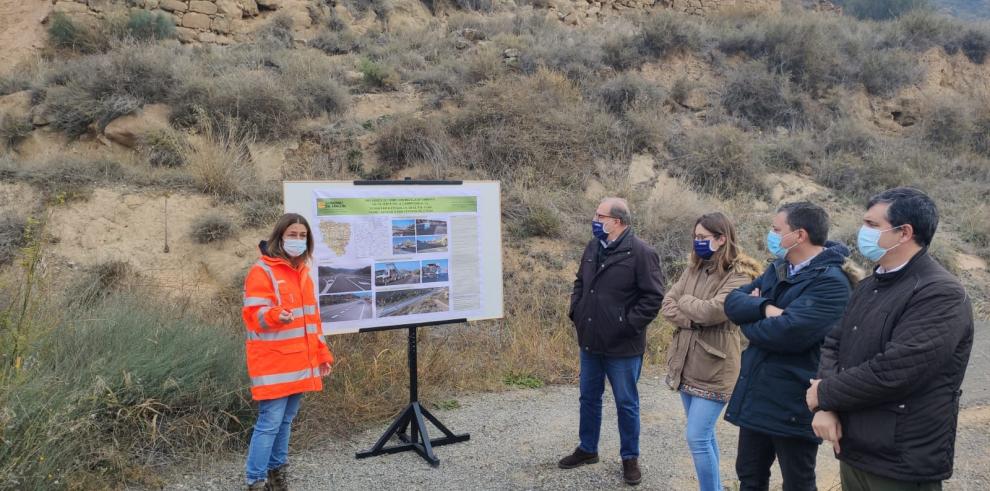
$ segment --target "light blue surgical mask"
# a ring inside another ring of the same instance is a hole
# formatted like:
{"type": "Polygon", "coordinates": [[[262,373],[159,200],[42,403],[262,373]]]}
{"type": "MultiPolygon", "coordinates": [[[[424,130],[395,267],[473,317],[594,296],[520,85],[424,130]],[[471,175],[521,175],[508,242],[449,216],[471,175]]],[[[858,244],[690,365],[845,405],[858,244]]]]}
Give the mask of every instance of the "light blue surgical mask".
{"type": "Polygon", "coordinates": [[[877,229],[863,225],[858,233],[857,244],[858,249],[863,256],[869,260],[875,262],[882,258],[887,252],[900,245],[900,243],[888,249],[880,247],[878,243],[882,233],[899,228],[901,226],[883,230],[877,229]]]}
{"type": "Polygon", "coordinates": [[[283,248],[288,255],[294,258],[300,256],[306,252],[308,247],[306,239],[284,239],[283,248]]]}
{"type": "Polygon", "coordinates": [[[796,232],[794,231],[782,236],[778,233],[772,230],[770,230],[767,236],[766,243],[767,241],[767,247],[770,253],[776,257],[781,259],[785,258],[790,249],[797,245],[796,244],[788,248],[781,247],[782,239],[796,232]]]}

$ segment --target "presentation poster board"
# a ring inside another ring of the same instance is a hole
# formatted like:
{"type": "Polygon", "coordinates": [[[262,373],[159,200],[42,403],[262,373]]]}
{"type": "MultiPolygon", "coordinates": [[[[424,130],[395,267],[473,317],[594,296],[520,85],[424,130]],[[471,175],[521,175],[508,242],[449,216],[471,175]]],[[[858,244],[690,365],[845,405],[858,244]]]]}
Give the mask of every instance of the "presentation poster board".
{"type": "Polygon", "coordinates": [[[350,181],[310,182],[284,182],[285,211],[305,215],[313,230],[315,247],[312,271],[317,292],[324,334],[330,335],[456,319],[479,320],[503,317],[500,184],[492,181],[468,181],[458,184],[356,184],[350,181]]]}

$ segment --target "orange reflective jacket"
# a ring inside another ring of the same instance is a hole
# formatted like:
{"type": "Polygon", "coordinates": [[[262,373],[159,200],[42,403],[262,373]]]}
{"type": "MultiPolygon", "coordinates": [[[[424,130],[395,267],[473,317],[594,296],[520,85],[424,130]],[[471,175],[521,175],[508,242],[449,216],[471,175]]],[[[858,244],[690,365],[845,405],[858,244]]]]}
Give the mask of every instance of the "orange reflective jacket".
{"type": "Polygon", "coordinates": [[[298,393],[323,389],[318,365],[333,362],[333,357],[323,339],[319,310],[313,281],[305,264],[295,269],[288,261],[263,255],[250,270],[245,281],[243,317],[247,329],[246,352],[248,373],[251,380],[251,392],[255,400],[275,399],[298,393]],[[292,320],[288,323],[279,322],[279,316],[284,311],[292,312],[292,320]]]}

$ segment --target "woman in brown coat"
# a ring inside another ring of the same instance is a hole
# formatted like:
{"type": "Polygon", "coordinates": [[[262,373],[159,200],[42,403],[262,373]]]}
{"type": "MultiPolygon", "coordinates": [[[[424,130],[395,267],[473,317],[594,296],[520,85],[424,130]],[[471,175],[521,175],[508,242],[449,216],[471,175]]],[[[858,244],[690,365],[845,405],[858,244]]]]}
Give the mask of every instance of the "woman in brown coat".
{"type": "Polygon", "coordinates": [[[687,417],[686,437],[694,462],[701,491],[722,490],[719,468],[719,451],[715,435],[715,425],[730,396],[739,372],[741,348],[741,335],[738,327],[728,320],[723,310],[723,302],[731,291],[750,282],[762,272],[760,263],[740,253],[733,224],[724,214],[716,212],[704,215],[697,220],[694,229],[694,249],[688,267],[663,299],[661,314],[677,328],[668,351],[668,386],[680,393],[687,417]]]}

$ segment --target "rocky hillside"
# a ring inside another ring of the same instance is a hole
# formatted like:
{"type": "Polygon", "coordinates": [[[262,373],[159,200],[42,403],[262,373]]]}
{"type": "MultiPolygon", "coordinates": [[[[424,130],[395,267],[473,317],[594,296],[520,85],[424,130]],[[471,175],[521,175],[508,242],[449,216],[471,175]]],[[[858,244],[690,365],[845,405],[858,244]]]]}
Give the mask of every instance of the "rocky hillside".
{"type": "MultiPolygon", "coordinates": [[[[677,276],[688,254],[690,226],[704,211],[724,210],[737,220],[746,251],[765,259],[764,237],[772,212],[783,202],[807,198],[825,205],[834,218],[834,238],[853,243],[865,199],[883,188],[910,183],[934,195],[944,216],[933,254],[963,279],[983,316],[988,313],[990,234],[986,197],[990,188],[990,33],[985,26],[917,11],[890,22],[870,22],[839,16],[822,1],[798,10],[767,1],[379,0],[252,0],[111,2],[60,0],[52,5],[0,0],[0,112],[0,284],[16,294],[0,300],[0,348],[16,376],[0,385],[8,431],[21,448],[0,448],[0,477],[44,488],[45,476],[74,476],[98,487],[193,454],[236,448],[251,409],[231,386],[243,378],[237,313],[243,272],[256,256],[255,245],[279,213],[282,179],[473,178],[502,180],[507,283],[506,319],[465,330],[433,330],[423,376],[428,398],[469,389],[496,389],[514,381],[569,382],[575,374],[573,334],[564,313],[569,285],[596,199],[613,193],[631,198],[637,232],[660,249],[668,277],[677,276]],[[20,458],[52,450],[40,427],[78,428],[92,433],[40,461],[20,458]],[[51,395],[53,423],[27,418],[38,411],[20,404],[38,393],[51,395]],[[207,369],[191,362],[177,366],[160,352],[212,361],[207,369]],[[156,342],[120,344],[96,341],[127,336],[156,342]],[[66,340],[83,345],[95,355],[81,358],[66,340]],[[177,337],[188,328],[203,337],[177,337]]],[[[403,398],[401,352],[394,336],[335,337],[341,362],[329,393],[304,414],[300,436],[388,417],[403,398]]],[[[658,322],[648,357],[660,360],[669,330],[658,322]]]]}

